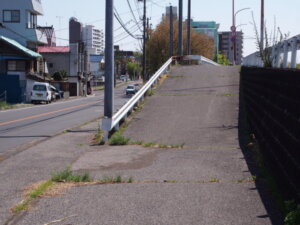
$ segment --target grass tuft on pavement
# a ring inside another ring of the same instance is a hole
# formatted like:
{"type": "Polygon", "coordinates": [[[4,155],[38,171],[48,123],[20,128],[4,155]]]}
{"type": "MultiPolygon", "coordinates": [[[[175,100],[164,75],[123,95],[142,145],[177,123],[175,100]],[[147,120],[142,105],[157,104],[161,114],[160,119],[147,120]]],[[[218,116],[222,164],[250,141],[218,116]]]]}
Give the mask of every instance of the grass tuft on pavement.
{"type": "Polygon", "coordinates": [[[118,132],[115,132],[112,136],[109,141],[109,145],[115,146],[126,145],[129,143],[130,139],[123,136],[120,131],[116,131],[118,132]]]}
{"type": "Polygon", "coordinates": [[[64,170],[59,172],[57,172],[52,174],[51,181],[56,182],[90,182],[93,180],[88,173],[86,173],[82,175],[74,175],[70,168],[69,167],[64,170]]]}
{"type": "Polygon", "coordinates": [[[42,196],[54,183],[50,180],[49,180],[42,183],[32,191],[28,193],[27,197],[20,203],[13,208],[12,207],[12,212],[15,213],[17,213],[28,209],[32,201],[37,198],[42,196]]]}

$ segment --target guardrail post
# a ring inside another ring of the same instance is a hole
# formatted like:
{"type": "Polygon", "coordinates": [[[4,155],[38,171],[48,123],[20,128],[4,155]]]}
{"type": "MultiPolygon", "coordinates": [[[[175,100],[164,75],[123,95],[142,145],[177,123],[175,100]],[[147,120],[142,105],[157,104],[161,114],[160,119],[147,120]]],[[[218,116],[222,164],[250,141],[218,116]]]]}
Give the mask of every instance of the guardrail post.
{"type": "Polygon", "coordinates": [[[292,51],[291,64],[291,68],[296,68],[297,50],[297,48],[298,42],[297,44],[298,40],[297,37],[294,37],[292,40],[292,51]]]}
{"type": "Polygon", "coordinates": [[[285,42],[284,40],[283,49],[284,54],[283,57],[283,68],[287,68],[288,58],[288,46],[289,44],[287,40],[285,42]]]}
{"type": "Polygon", "coordinates": [[[110,130],[111,130],[112,123],[112,119],[107,117],[105,117],[102,119],[101,130],[104,132],[103,136],[103,140],[105,143],[108,139],[110,130]]]}

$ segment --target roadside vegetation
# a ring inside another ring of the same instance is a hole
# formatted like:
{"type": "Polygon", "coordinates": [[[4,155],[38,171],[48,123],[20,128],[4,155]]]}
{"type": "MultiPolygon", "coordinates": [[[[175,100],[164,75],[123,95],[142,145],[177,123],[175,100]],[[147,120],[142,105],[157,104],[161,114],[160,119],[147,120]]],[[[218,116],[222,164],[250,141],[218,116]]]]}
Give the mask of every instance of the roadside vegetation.
{"type": "MultiPolygon", "coordinates": [[[[158,26],[154,29],[149,29],[149,34],[151,38],[148,40],[146,48],[148,53],[147,54],[149,64],[149,68],[150,72],[154,72],[158,70],[161,66],[169,57],[169,37],[169,32],[170,28],[169,24],[169,20],[165,16],[158,26]]],[[[191,55],[201,55],[210,59],[214,59],[214,46],[213,39],[208,37],[207,35],[197,33],[192,28],[191,33],[191,55]]],[[[178,30],[177,26],[174,26],[174,50],[173,48],[174,55],[178,55],[178,43],[178,30]]],[[[186,29],[188,28],[184,22],[183,27],[183,43],[185,43],[187,34],[186,29]]],[[[174,20],[174,25],[179,23],[177,20],[174,20]]],[[[186,52],[186,47],[184,44],[183,52],[186,52]]]]}
{"type": "Polygon", "coordinates": [[[89,173],[86,173],[82,175],[78,175],[73,173],[69,166],[67,168],[61,171],[53,173],[50,179],[46,181],[41,182],[32,185],[25,191],[24,195],[24,199],[18,204],[11,209],[12,213],[17,213],[28,210],[32,207],[33,201],[39,198],[46,196],[54,196],[60,194],[66,189],[73,187],[85,185],[93,185],[114,184],[129,183],[133,183],[134,181],[133,177],[124,178],[120,175],[114,176],[105,176],[99,180],[95,180],[91,177],[89,173]]]}
{"type": "Polygon", "coordinates": [[[6,110],[10,109],[21,108],[31,106],[31,104],[10,104],[3,101],[0,101],[0,110],[6,110]]]}

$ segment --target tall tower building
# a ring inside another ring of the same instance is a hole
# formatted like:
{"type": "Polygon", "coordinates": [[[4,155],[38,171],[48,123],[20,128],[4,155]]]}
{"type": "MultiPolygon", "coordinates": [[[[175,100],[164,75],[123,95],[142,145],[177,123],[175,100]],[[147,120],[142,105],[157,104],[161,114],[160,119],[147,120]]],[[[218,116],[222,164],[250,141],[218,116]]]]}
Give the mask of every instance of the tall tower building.
{"type": "Polygon", "coordinates": [[[82,40],[85,44],[85,46],[89,54],[103,54],[104,50],[104,35],[102,30],[97,29],[92,25],[87,25],[83,27],[82,34],[82,40]]]}
{"type": "MultiPolygon", "coordinates": [[[[225,31],[227,32],[219,32],[219,51],[228,58],[231,64],[233,64],[234,60],[234,45],[232,40],[232,36],[230,31],[225,31]]],[[[243,34],[240,30],[239,32],[236,32],[236,60],[235,64],[239,65],[242,63],[243,45],[243,34]]]]}

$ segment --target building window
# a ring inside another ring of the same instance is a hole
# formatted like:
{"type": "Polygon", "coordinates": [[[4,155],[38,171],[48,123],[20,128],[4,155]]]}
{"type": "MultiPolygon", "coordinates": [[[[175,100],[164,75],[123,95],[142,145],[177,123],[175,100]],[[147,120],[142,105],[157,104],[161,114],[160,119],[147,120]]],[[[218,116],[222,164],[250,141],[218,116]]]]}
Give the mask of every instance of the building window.
{"type": "Polygon", "coordinates": [[[34,29],[38,28],[37,27],[37,15],[33,13],[29,12],[28,13],[28,19],[27,28],[34,29]]]}
{"type": "Polygon", "coordinates": [[[18,10],[3,10],[3,22],[18,23],[20,22],[20,11],[18,10]]]}
{"type": "Polygon", "coordinates": [[[25,71],[26,67],[26,65],[25,61],[8,61],[7,64],[8,71],[25,71]]]}

